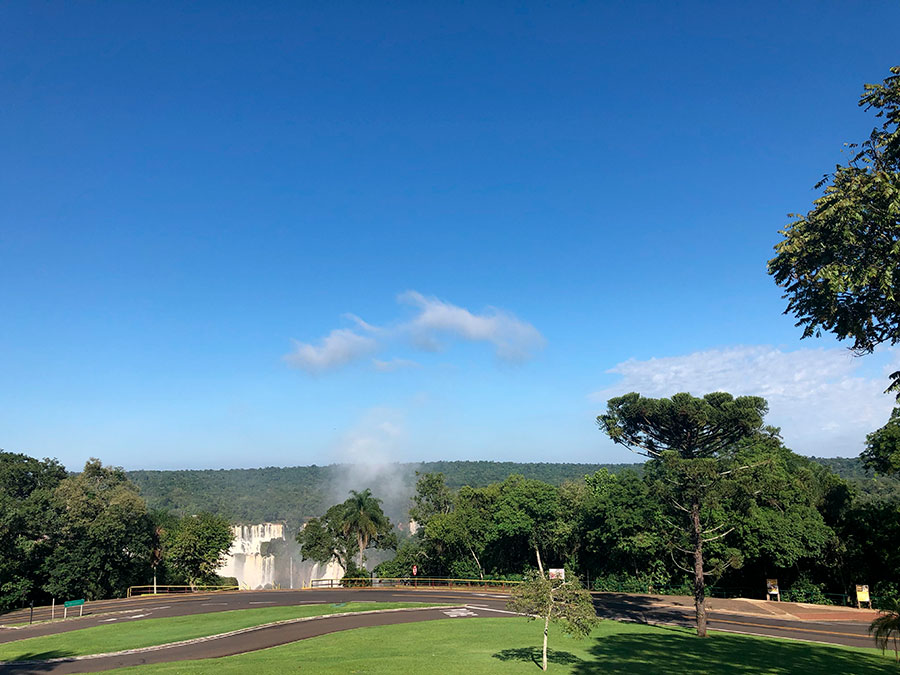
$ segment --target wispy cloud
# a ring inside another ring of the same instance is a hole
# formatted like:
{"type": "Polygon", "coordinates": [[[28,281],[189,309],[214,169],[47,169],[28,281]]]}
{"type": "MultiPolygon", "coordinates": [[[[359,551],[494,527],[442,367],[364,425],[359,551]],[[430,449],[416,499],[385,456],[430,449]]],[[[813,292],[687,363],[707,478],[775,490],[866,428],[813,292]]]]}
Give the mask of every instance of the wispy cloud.
{"type": "MultiPolygon", "coordinates": [[[[867,434],[885,423],[894,403],[894,397],[883,393],[887,383],[887,377],[866,377],[859,374],[861,362],[844,349],[802,349],[787,351],[764,345],[760,346],[740,346],[696,352],[687,355],[624,361],[607,372],[622,376],[614,385],[591,395],[592,399],[602,402],[613,396],[632,391],[655,397],[668,396],[684,390],[699,395],[714,391],[726,391],[736,395],[760,395],[768,400],[770,408],[767,422],[781,427],[786,443],[799,452],[822,455],[857,455],[867,434]]],[[[869,358],[887,361],[892,355],[885,352],[869,358]]],[[[884,369],[890,370],[890,364],[883,363],[884,369]]]]}
{"type": "MultiPolygon", "coordinates": [[[[545,344],[545,339],[534,326],[505,311],[490,307],[479,313],[414,291],[408,291],[397,297],[399,302],[415,307],[419,312],[411,318],[384,326],[372,325],[355,314],[345,313],[344,317],[355,324],[356,329],[335,329],[317,345],[295,341],[295,349],[284,358],[288,363],[311,374],[316,374],[342,366],[367,356],[393,342],[411,343],[414,348],[426,351],[442,350],[446,341],[453,339],[490,344],[499,359],[510,362],[523,362],[533,357],[545,344]]],[[[419,366],[410,359],[396,358],[388,361],[372,360],[376,369],[384,372],[419,366]]]]}
{"type": "Polygon", "coordinates": [[[311,374],[317,374],[346,364],[357,359],[368,355],[377,350],[378,344],[373,338],[360,335],[351,330],[345,329],[334,329],[317,345],[295,341],[295,349],[284,357],[285,361],[292,366],[311,374]]]}
{"type": "Polygon", "coordinates": [[[400,301],[417,307],[421,312],[414,318],[402,326],[403,330],[408,331],[417,345],[421,348],[433,351],[440,348],[439,338],[443,335],[475,342],[487,342],[493,345],[498,358],[508,361],[521,362],[530,358],[545,345],[545,340],[532,324],[522,321],[510,314],[491,307],[480,314],[474,314],[466,309],[414,291],[408,291],[398,296],[400,301]]]}

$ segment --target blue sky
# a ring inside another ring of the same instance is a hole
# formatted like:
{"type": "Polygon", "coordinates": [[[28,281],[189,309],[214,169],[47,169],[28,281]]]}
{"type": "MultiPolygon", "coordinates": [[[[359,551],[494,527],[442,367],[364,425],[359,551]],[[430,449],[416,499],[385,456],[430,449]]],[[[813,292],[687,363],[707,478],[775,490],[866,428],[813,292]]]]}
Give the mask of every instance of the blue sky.
{"type": "Polygon", "coordinates": [[[863,139],[875,122],[855,104],[864,82],[881,81],[900,57],[889,38],[867,39],[874,26],[898,25],[900,5],[888,1],[765,3],[234,3],[9,3],[0,8],[0,172],[0,447],[78,465],[92,455],[127,468],[251,467],[361,460],[487,459],[537,461],[632,461],[635,457],[607,442],[593,423],[608,396],[634,389],[652,395],[714,390],[765,395],[788,444],[803,454],[855,456],[866,434],[886,421],[893,399],[880,393],[898,355],[888,350],[857,360],[830,338],[803,341],[764,267],[789,213],[809,209],[817,179],[842,159],[842,143],[863,139]]]}

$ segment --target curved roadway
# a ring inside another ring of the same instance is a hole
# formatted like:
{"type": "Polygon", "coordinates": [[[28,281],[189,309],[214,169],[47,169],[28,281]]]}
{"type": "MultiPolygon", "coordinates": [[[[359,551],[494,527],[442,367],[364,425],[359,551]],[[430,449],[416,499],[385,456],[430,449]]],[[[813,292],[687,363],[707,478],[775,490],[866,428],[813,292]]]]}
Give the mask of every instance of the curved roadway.
{"type": "MultiPolygon", "coordinates": [[[[507,596],[500,593],[446,589],[425,590],[399,588],[395,589],[329,589],[225,592],[193,595],[155,596],[87,603],[84,618],[17,628],[0,628],[0,643],[26,638],[54,634],[97,625],[261,607],[355,602],[423,602],[468,608],[455,612],[446,608],[325,617],[249,630],[224,638],[202,640],[194,643],[113,656],[22,665],[0,665],[0,674],[96,672],[125,666],[224,656],[266,648],[328,633],[360,627],[452,618],[502,617],[510,615],[504,612],[507,596]]],[[[874,646],[864,623],[857,621],[810,621],[726,611],[716,608],[710,614],[709,627],[714,630],[864,647],[874,646]]],[[[615,594],[595,594],[595,606],[600,617],[651,623],[691,626],[692,613],[689,607],[662,603],[656,598],[615,594]]],[[[28,610],[4,615],[1,619],[8,624],[28,620],[28,610]]],[[[45,613],[42,608],[34,610],[36,619],[45,613]]]]}

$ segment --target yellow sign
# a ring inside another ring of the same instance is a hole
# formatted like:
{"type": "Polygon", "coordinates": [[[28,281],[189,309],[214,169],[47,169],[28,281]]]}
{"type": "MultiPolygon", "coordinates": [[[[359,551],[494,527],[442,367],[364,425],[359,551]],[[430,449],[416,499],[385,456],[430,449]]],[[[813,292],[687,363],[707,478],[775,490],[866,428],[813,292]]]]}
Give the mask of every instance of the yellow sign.
{"type": "Polygon", "coordinates": [[[858,603],[865,602],[871,602],[870,600],[869,589],[868,585],[856,585],[856,594],[858,603]]]}
{"type": "Polygon", "coordinates": [[[767,579],[766,581],[767,589],[767,593],[771,595],[775,595],[779,594],[778,579],[767,579]]]}

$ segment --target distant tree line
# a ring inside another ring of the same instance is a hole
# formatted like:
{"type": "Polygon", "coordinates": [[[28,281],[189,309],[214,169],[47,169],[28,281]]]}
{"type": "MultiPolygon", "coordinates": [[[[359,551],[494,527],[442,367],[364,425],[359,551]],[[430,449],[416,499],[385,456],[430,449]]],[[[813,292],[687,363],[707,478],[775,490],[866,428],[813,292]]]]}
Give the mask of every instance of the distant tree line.
{"type": "Polygon", "coordinates": [[[50,602],[51,598],[92,600],[123,595],[129,586],[150,584],[155,576],[159,584],[217,583],[215,571],[232,538],[228,520],[208,513],[179,516],[163,511],[150,511],[138,488],[120,468],[103,466],[99,460],[91,459],[80,473],[69,474],[55,459],[38,460],[23,454],[0,451],[0,610],[50,602]]]}
{"type": "MultiPolygon", "coordinates": [[[[204,512],[216,513],[234,522],[284,522],[295,531],[310,518],[322,515],[333,503],[331,486],[338,483],[348,467],[340,465],[315,466],[281,468],[153,471],[130,471],[127,475],[139,488],[149,508],[183,515],[204,512]]],[[[473,461],[440,461],[434,462],[396,464],[395,470],[412,495],[415,489],[416,473],[442,473],[447,486],[455,490],[464,486],[481,487],[500,482],[514,474],[556,486],[604,469],[615,475],[627,470],[643,473],[643,463],[614,464],[592,463],[532,463],[473,461]]],[[[815,459],[825,464],[839,475],[850,480],[863,500],[869,495],[876,499],[892,496],[900,497],[900,479],[875,475],[866,469],[859,458],[815,459]]],[[[404,508],[389,513],[396,521],[406,515],[404,508]]],[[[358,485],[357,489],[368,487],[376,489],[377,485],[358,485]]]]}

